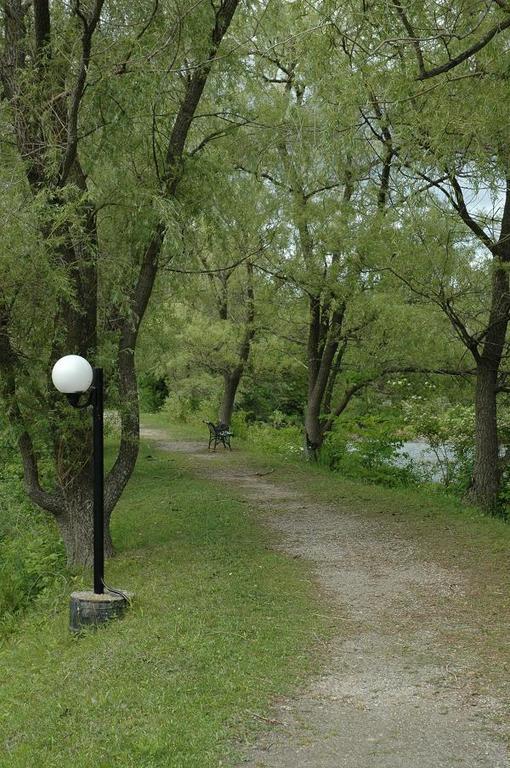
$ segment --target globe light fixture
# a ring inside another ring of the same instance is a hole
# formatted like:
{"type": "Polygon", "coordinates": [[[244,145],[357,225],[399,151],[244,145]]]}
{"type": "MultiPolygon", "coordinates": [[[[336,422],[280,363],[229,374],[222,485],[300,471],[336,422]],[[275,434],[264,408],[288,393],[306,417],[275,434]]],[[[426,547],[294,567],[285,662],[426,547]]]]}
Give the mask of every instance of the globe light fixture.
{"type": "Polygon", "coordinates": [[[78,355],[71,354],[63,357],[58,360],[53,367],[52,372],[52,380],[54,385],[58,391],[64,394],[74,394],[86,392],[90,387],[92,383],[94,374],[92,367],[86,359],[78,355]]]}
{"type": "Polygon", "coordinates": [[[82,410],[92,405],[93,425],[93,570],[94,592],[74,592],[71,597],[71,613],[70,630],[77,631],[88,625],[96,625],[121,614],[128,601],[128,596],[123,592],[107,588],[105,594],[104,573],[104,442],[103,429],[104,407],[104,388],[102,368],[93,368],[86,359],[78,355],[70,354],[59,359],[53,367],[51,376],[54,385],[58,391],[66,395],[71,405],[82,410]],[[85,402],[81,402],[83,394],[87,396],[85,402]]]}

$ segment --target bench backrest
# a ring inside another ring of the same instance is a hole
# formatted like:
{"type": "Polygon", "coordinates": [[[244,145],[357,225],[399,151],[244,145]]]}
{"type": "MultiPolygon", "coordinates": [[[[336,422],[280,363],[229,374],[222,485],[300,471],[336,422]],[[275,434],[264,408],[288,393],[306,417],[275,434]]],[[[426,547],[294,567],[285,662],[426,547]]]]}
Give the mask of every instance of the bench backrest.
{"type": "Polygon", "coordinates": [[[203,423],[206,423],[209,429],[210,435],[212,437],[218,437],[225,433],[229,431],[228,425],[221,423],[217,425],[209,421],[203,423]]]}

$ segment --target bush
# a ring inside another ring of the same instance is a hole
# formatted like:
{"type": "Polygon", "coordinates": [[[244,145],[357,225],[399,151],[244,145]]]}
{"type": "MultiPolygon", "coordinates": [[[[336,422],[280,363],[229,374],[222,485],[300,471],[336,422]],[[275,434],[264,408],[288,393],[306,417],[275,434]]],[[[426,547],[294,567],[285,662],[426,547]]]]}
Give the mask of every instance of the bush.
{"type": "Polygon", "coordinates": [[[215,395],[204,397],[198,395],[186,393],[171,393],[166,399],[161,411],[170,421],[175,421],[187,424],[199,424],[203,421],[211,421],[216,423],[220,404],[219,398],[215,395]]]}
{"type": "Polygon", "coordinates": [[[302,429],[296,426],[285,426],[277,427],[261,422],[256,422],[247,428],[247,440],[265,453],[274,454],[288,458],[295,458],[303,454],[303,440],[302,429]]]}
{"type": "Polygon", "coordinates": [[[443,398],[427,400],[417,395],[402,403],[406,423],[411,426],[413,432],[426,440],[436,459],[436,466],[441,475],[442,485],[462,494],[468,487],[472,475],[474,448],[474,406],[452,405],[443,398]]]}
{"type": "Polygon", "coordinates": [[[231,431],[236,438],[244,440],[248,438],[249,430],[249,426],[247,420],[247,415],[245,411],[241,410],[236,410],[232,417],[230,428],[231,431]]]}
{"type": "Polygon", "coordinates": [[[188,423],[193,416],[193,409],[191,401],[189,397],[175,393],[172,393],[166,398],[162,407],[162,413],[168,416],[172,420],[184,423],[188,423]]]}
{"type": "Polygon", "coordinates": [[[339,420],[332,431],[327,435],[318,460],[334,471],[341,472],[344,476],[356,479],[362,479],[392,487],[402,485],[406,486],[416,484],[422,479],[417,467],[402,450],[404,442],[394,418],[382,416],[369,416],[356,420],[339,420]]]}
{"type": "Polygon", "coordinates": [[[8,630],[18,614],[54,583],[55,579],[65,573],[65,553],[53,521],[46,515],[27,500],[22,483],[22,473],[18,459],[5,435],[0,438],[0,507],[2,511],[0,526],[0,632],[8,630]]]}

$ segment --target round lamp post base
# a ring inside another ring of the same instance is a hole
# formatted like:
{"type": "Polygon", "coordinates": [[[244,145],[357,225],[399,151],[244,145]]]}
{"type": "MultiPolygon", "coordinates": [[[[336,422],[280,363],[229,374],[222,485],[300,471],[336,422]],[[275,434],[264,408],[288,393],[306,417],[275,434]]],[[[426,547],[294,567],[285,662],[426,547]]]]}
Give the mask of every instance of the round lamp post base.
{"type": "Polygon", "coordinates": [[[71,593],[70,608],[70,631],[77,632],[85,628],[98,626],[112,619],[120,616],[124,613],[129,601],[130,595],[123,596],[115,593],[107,592],[103,594],[97,594],[93,592],[84,591],[71,593]]]}

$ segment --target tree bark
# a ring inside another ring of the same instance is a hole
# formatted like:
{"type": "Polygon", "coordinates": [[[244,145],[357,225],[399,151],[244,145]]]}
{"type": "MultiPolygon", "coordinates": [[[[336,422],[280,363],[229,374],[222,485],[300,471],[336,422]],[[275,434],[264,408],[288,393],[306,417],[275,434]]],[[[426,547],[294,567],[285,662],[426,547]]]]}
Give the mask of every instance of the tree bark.
{"type": "Polygon", "coordinates": [[[224,376],[224,385],[222,402],[219,414],[219,422],[230,426],[234,407],[237,390],[241,379],[242,371],[242,367],[237,367],[233,372],[225,373],[224,376]]]}
{"type": "MultiPolygon", "coordinates": [[[[75,485],[65,499],[62,511],[56,518],[57,524],[63,540],[66,552],[68,565],[73,566],[92,567],[94,561],[93,552],[93,512],[91,478],[88,483],[83,481],[79,486],[75,485]]],[[[105,510],[104,527],[104,549],[106,558],[112,556],[114,552],[110,531],[110,523],[111,513],[105,510]]]]}
{"type": "MultiPolygon", "coordinates": [[[[255,302],[253,282],[253,265],[247,261],[246,266],[247,275],[246,294],[247,307],[244,325],[244,334],[239,349],[238,358],[239,362],[232,370],[224,372],[224,385],[222,401],[219,413],[219,422],[230,426],[235,403],[235,399],[241,378],[243,374],[250,355],[252,342],[255,335],[255,302]]],[[[220,319],[226,320],[228,316],[228,304],[227,281],[223,279],[218,308],[220,319]]]]}
{"type": "Polygon", "coordinates": [[[491,368],[481,364],[477,371],[475,395],[475,458],[472,485],[470,489],[470,495],[474,501],[488,511],[495,512],[500,483],[499,451],[496,404],[497,384],[497,371],[491,368]]]}
{"type": "Polygon", "coordinates": [[[320,418],[321,402],[317,395],[311,395],[308,399],[305,415],[305,449],[306,457],[311,460],[316,460],[318,456],[323,443],[324,437],[320,418]]]}
{"type": "Polygon", "coordinates": [[[494,267],[492,281],[491,310],[483,347],[477,368],[475,395],[475,457],[470,495],[476,503],[489,512],[494,513],[497,507],[497,499],[500,489],[499,446],[497,422],[497,393],[498,383],[497,379],[505,345],[510,309],[509,277],[506,265],[508,258],[508,245],[504,242],[503,265],[498,258],[501,254],[495,254],[498,260],[494,267]]]}

